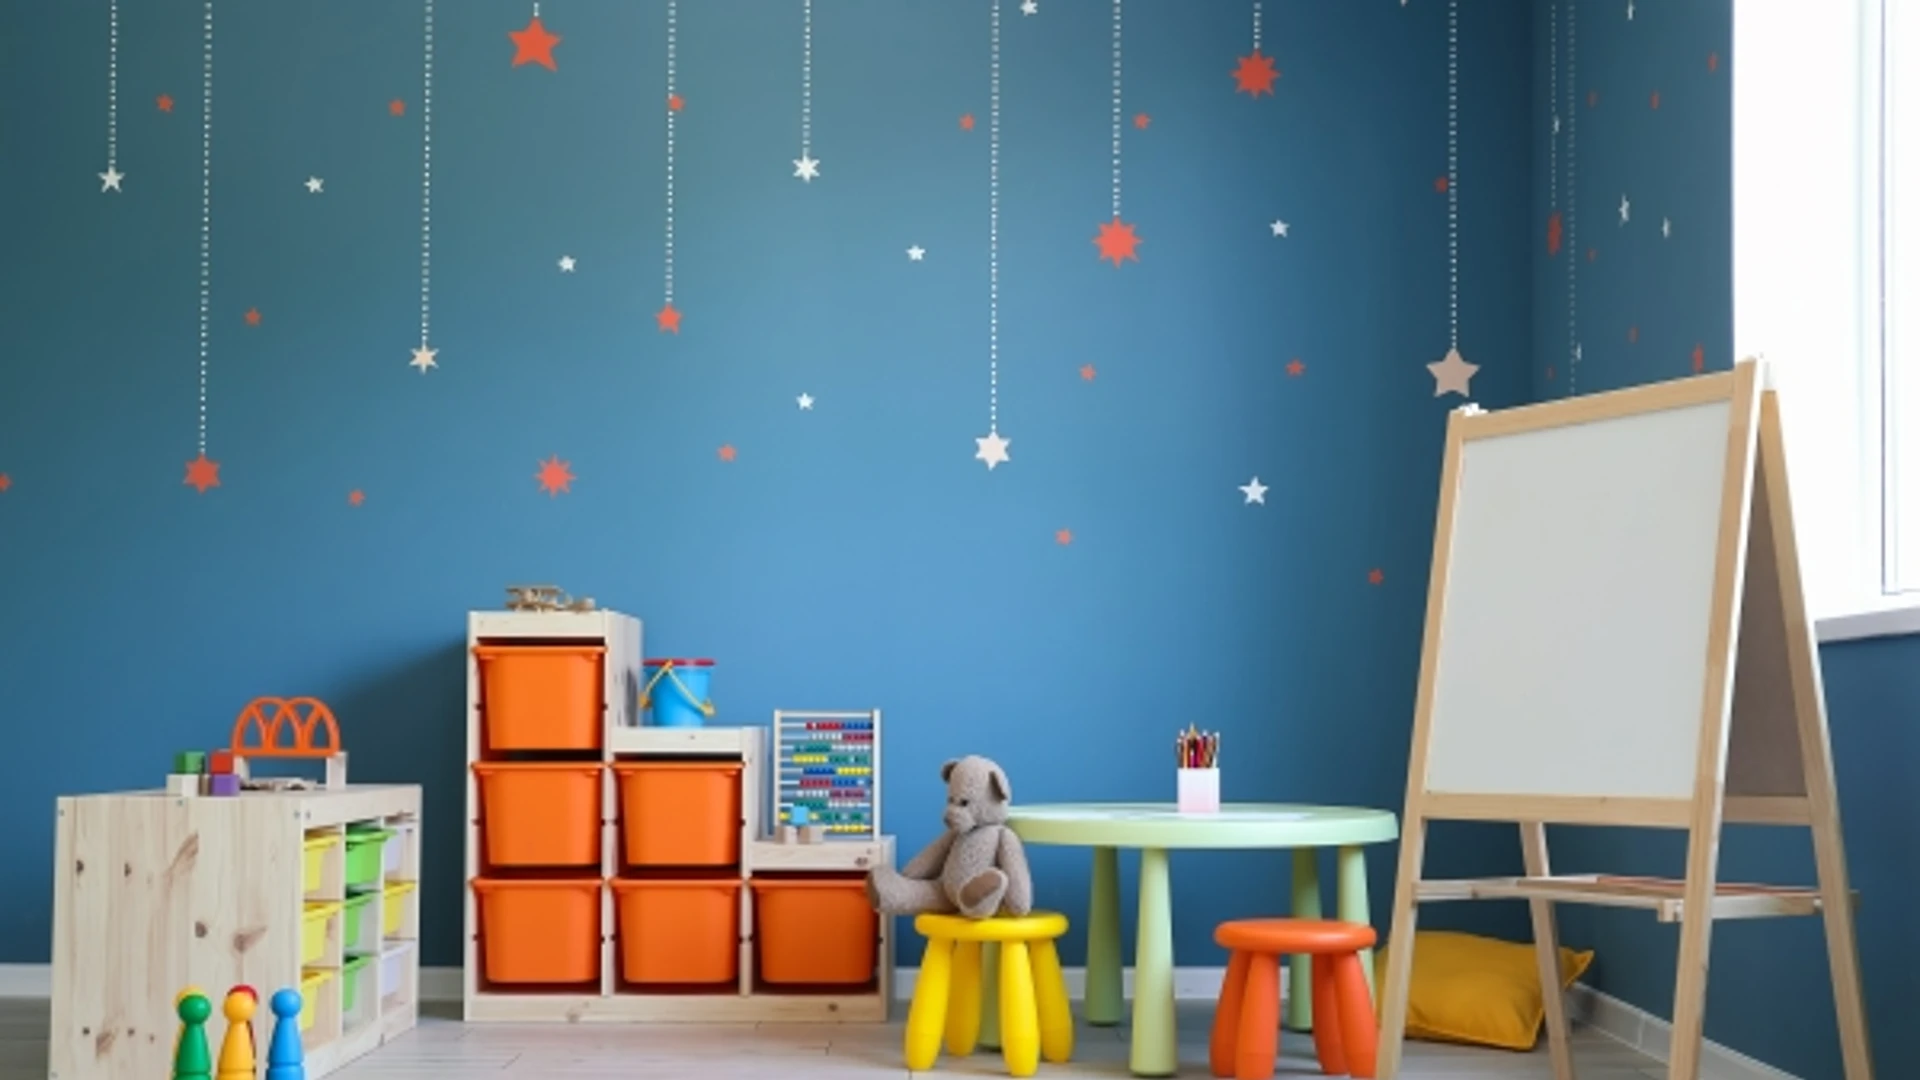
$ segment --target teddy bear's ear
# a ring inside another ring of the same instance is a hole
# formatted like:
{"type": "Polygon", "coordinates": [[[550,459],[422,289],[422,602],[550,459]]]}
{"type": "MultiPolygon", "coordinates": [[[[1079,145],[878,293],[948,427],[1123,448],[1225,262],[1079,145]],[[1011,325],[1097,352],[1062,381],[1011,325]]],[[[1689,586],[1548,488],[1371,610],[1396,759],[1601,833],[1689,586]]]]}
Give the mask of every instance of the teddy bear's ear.
{"type": "Polygon", "coordinates": [[[940,769],[940,777],[943,782],[950,781],[952,772],[959,764],[958,759],[953,759],[945,762],[940,769]]]}
{"type": "Polygon", "coordinates": [[[1001,802],[1011,802],[1010,784],[1004,772],[998,765],[993,765],[989,771],[989,789],[1001,802]]]}

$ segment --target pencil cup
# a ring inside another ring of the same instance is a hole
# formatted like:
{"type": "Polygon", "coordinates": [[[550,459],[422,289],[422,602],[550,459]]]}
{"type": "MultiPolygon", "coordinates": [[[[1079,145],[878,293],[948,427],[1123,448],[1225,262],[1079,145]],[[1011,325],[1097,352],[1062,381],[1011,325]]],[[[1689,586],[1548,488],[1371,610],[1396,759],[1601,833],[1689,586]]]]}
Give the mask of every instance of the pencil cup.
{"type": "Polygon", "coordinates": [[[1179,768],[1178,773],[1177,810],[1182,813],[1214,813],[1220,810],[1220,784],[1218,768],[1179,768]]]}

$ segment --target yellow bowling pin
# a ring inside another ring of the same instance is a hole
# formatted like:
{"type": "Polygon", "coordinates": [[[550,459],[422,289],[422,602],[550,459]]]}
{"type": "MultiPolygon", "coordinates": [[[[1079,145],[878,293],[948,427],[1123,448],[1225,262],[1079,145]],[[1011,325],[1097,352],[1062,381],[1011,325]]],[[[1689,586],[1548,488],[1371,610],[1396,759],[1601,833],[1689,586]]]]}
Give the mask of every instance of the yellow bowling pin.
{"type": "Polygon", "coordinates": [[[222,1009],[229,1024],[216,1065],[215,1080],[257,1080],[256,1053],[251,1024],[257,1005],[256,995],[249,987],[234,987],[226,997],[222,1009]]]}

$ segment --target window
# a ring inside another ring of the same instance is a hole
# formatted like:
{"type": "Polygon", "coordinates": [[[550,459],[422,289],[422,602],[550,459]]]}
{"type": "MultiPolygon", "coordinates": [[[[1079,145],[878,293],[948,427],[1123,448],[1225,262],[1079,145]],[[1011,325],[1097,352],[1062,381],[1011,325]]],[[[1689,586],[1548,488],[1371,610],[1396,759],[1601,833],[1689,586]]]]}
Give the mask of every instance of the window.
{"type": "Polygon", "coordinates": [[[1920,189],[1920,170],[1920,77],[1900,70],[1898,55],[1920,60],[1920,12],[1910,0],[1839,0],[1813,8],[1750,0],[1734,6],[1733,95],[1734,334],[1736,355],[1765,357],[1780,392],[1807,597],[1824,639],[1920,631],[1920,189]]]}

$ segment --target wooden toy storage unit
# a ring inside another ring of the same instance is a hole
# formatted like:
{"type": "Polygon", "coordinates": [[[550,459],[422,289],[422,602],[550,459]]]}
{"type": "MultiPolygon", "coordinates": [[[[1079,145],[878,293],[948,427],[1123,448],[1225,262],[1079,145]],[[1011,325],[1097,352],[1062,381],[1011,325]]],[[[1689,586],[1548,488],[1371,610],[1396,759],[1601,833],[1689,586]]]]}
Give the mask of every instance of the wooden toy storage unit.
{"type": "Polygon", "coordinates": [[[813,844],[784,844],[768,835],[770,776],[766,727],[640,727],[644,674],[640,620],[603,611],[470,612],[464,1017],[468,1022],[747,1022],[763,1020],[885,1022],[893,993],[891,920],[874,917],[863,890],[866,870],[893,857],[893,838],[878,834],[813,844]]]}
{"type": "MultiPolygon", "coordinates": [[[[49,1077],[53,1080],[147,1080],[170,1075],[178,1025],[174,998],[187,986],[197,986],[217,1000],[234,984],[251,985],[265,998],[280,987],[299,987],[307,999],[303,1037],[308,1078],[323,1077],[414,1027],[417,1021],[421,788],[360,785],[329,791],[249,792],[227,797],[138,792],[62,797],[57,802],[49,1077]],[[370,828],[388,833],[375,859],[369,847],[370,828]]],[[[262,1008],[256,1036],[263,1043],[272,1019],[262,1008]]]]}

